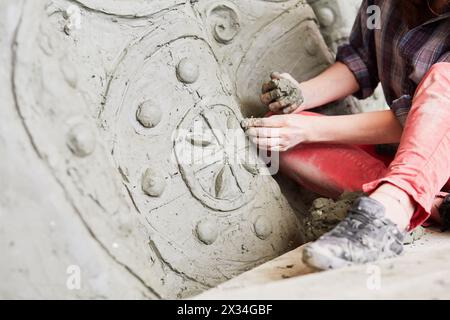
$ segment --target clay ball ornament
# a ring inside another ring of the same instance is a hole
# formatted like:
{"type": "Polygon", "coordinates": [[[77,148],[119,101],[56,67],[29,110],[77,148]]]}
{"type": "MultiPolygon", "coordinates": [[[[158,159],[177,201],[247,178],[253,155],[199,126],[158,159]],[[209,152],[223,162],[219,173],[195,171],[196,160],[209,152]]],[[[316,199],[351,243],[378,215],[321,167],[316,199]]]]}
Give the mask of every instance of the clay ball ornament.
{"type": "Polygon", "coordinates": [[[198,238],[203,244],[210,245],[214,243],[217,239],[218,238],[218,234],[217,225],[215,221],[209,220],[206,220],[199,222],[196,227],[196,234],[198,238]]]}
{"type": "Polygon", "coordinates": [[[321,8],[318,13],[318,17],[321,25],[324,27],[330,27],[335,23],[336,19],[335,13],[334,12],[331,8],[327,7],[323,7],[325,8],[321,8]]]}
{"type": "Polygon", "coordinates": [[[137,120],[143,127],[148,128],[153,128],[157,126],[160,122],[162,118],[162,113],[160,107],[156,105],[151,101],[144,101],[138,108],[136,114],[136,118],[137,120]]]}
{"type": "Polygon", "coordinates": [[[177,78],[182,82],[187,84],[191,84],[196,82],[198,79],[200,74],[199,65],[193,59],[189,58],[183,58],[179,63],[176,70],[177,74],[177,78]]]}
{"type": "Polygon", "coordinates": [[[266,240],[272,233],[272,226],[268,218],[267,218],[263,216],[259,216],[254,223],[254,231],[257,237],[261,239],[262,240],[266,240]]]}
{"type": "Polygon", "coordinates": [[[145,172],[142,178],[142,189],[145,194],[151,197],[160,197],[163,193],[166,187],[166,182],[164,178],[153,169],[149,168],[145,172]]]}
{"type": "Polygon", "coordinates": [[[95,149],[96,145],[96,139],[95,134],[91,128],[91,127],[84,123],[80,123],[73,126],[70,130],[67,136],[67,144],[72,153],[78,157],[82,158],[92,154],[95,149]]]}

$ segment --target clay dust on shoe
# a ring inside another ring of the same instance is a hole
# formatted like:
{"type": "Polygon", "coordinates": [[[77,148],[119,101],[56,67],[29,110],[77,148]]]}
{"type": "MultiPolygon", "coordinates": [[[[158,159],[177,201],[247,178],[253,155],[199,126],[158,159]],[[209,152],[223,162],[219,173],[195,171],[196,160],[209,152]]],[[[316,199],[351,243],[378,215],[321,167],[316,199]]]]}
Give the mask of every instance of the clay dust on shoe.
{"type": "Polygon", "coordinates": [[[331,231],[322,236],[316,241],[305,246],[304,249],[303,260],[307,265],[321,270],[334,269],[357,264],[363,264],[373,262],[398,256],[403,252],[403,245],[405,233],[400,231],[392,221],[385,217],[385,207],[377,201],[368,197],[362,197],[355,201],[349,210],[347,216],[331,231]]]}
{"type": "MultiPolygon", "coordinates": [[[[346,218],[349,210],[354,202],[360,197],[366,195],[362,192],[346,192],[341,195],[339,199],[335,200],[328,198],[319,198],[314,201],[308,212],[309,213],[305,220],[305,235],[308,242],[317,240],[320,237],[330,231],[346,218]]],[[[423,227],[419,227],[405,235],[404,243],[405,245],[412,244],[416,241],[420,240],[425,234],[425,230],[423,227]]]]}

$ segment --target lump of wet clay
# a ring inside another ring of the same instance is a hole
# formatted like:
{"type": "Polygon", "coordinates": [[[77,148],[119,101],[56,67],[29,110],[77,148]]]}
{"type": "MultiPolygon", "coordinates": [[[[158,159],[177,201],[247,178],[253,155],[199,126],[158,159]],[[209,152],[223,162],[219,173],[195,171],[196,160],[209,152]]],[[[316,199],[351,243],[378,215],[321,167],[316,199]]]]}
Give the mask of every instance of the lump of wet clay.
{"type": "Polygon", "coordinates": [[[299,87],[294,84],[291,80],[281,78],[283,79],[272,79],[268,84],[264,85],[263,90],[264,91],[268,89],[270,94],[271,101],[276,101],[280,102],[283,107],[287,107],[294,106],[299,107],[304,101],[303,94],[299,87]]]}
{"type": "Polygon", "coordinates": [[[305,225],[306,236],[308,241],[314,241],[324,234],[330,231],[340,222],[346,217],[349,208],[356,199],[365,194],[357,192],[355,193],[345,193],[336,201],[326,198],[319,198],[314,201],[309,211],[309,216],[306,218],[305,225]]]}
{"type": "MultiPolygon", "coordinates": [[[[355,200],[362,196],[366,195],[361,192],[348,192],[341,195],[339,199],[335,201],[328,198],[319,198],[314,201],[309,211],[309,215],[306,219],[305,226],[307,241],[315,241],[324,234],[330,231],[346,217],[349,209],[355,200]]],[[[411,244],[420,239],[425,233],[424,227],[419,227],[405,236],[404,244],[411,244]]]]}
{"type": "Polygon", "coordinates": [[[304,98],[302,93],[300,89],[294,83],[287,79],[277,79],[271,80],[274,88],[275,86],[275,92],[277,96],[276,99],[279,98],[282,103],[287,106],[291,105],[295,105],[300,106],[304,102],[304,98]]]}
{"type": "Polygon", "coordinates": [[[404,244],[407,245],[412,244],[417,241],[421,239],[425,234],[425,228],[421,226],[419,226],[411,232],[406,235],[404,240],[404,244]]]}

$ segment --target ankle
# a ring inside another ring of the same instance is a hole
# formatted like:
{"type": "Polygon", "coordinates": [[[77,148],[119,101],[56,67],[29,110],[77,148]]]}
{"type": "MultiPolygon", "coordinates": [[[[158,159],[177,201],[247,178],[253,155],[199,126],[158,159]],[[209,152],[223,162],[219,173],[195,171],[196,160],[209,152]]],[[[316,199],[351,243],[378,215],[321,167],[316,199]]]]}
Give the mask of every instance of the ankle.
{"type": "Polygon", "coordinates": [[[389,184],[385,184],[376,190],[370,197],[378,201],[384,205],[386,209],[385,213],[387,218],[396,224],[400,231],[405,231],[408,229],[410,222],[415,210],[415,204],[406,192],[394,186],[389,184]]]}

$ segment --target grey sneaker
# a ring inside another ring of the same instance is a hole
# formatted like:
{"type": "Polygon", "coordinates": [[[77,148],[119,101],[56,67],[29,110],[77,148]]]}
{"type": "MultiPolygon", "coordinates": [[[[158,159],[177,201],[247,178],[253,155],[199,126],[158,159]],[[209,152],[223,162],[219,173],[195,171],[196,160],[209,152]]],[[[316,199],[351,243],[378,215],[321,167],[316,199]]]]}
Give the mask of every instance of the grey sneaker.
{"type": "Polygon", "coordinates": [[[303,253],[303,261],[308,265],[320,270],[335,269],[352,265],[368,263],[397,256],[403,252],[403,247],[404,233],[400,232],[396,225],[385,217],[385,208],[382,204],[375,200],[367,197],[362,197],[357,199],[349,211],[348,216],[331,231],[321,237],[316,241],[305,246],[303,253]]]}
{"type": "Polygon", "coordinates": [[[439,210],[440,216],[442,220],[442,232],[450,230],[450,193],[445,199],[443,203],[440,207],[439,210]]]}

